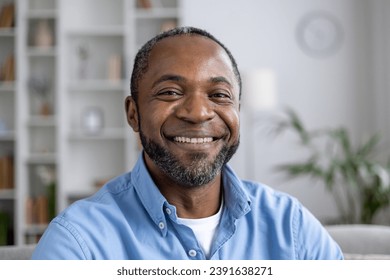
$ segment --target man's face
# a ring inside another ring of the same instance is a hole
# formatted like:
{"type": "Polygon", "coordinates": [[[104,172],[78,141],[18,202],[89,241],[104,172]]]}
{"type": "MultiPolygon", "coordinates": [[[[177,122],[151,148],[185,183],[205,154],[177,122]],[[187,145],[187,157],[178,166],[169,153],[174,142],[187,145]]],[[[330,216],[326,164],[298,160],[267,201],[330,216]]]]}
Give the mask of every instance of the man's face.
{"type": "Polygon", "coordinates": [[[138,104],[135,115],[136,121],[129,121],[135,131],[139,131],[145,152],[145,161],[152,174],[159,176],[167,176],[176,183],[190,187],[203,185],[209,183],[219,174],[223,164],[228,161],[237,149],[239,141],[239,86],[227,54],[218,44],[207,38],[195,35],[189,36],[179,36],[163,39],[152,50],[149,60],[149,68],[139,83],[138,104]]]}

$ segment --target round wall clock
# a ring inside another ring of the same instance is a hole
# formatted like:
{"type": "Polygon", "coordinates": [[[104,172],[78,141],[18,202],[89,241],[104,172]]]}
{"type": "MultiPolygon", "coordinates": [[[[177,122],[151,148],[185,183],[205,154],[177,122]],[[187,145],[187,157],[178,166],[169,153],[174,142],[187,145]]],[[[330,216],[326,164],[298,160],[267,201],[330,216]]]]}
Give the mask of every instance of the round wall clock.
{"type": "Polygon", "coordinates": [[[301,49],[307,54],[311,56],[322,57],[331,55],[338,51],[342,44],[343,40],[343,31],[342,26],[338,19],[329,13],[321,11],[316,11],[305,15],[300,21],[297,26],[296,33],[298,43],[301,49]]]}

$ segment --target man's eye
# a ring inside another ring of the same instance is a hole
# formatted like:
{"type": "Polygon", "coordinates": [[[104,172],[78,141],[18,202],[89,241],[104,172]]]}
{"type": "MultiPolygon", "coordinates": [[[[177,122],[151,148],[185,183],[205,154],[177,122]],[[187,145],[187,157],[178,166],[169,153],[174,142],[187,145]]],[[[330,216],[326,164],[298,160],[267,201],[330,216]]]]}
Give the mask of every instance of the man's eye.
{"type": "Polygon", "coordinates": [[[167,100],[167,101],[171,100],[175,100],[181,97],[182,94],[178,91],[172,90],[164,90],[157,93],[157,97],[162,100],[167,100]]]}
{"type": "Polygon", "coordinates": [[[231,98],[229,94],[221,92],[218,92],[210,94],[211,99],[212,98],[221,99],[228,99],[230,100],[231,98]]]}
{"type": "Polygon", "coordinates": [[[165,95],[172,96],[177,95],[179,94],[175,91],[174,91],[168,90],[170,91],[164,91],[159,93],[159,95],[165,95]]]}

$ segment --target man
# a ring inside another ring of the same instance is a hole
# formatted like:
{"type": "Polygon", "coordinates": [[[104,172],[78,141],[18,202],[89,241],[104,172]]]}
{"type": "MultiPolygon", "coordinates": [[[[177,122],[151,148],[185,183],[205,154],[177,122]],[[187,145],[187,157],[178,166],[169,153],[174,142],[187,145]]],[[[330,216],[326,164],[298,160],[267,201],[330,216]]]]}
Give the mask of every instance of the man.
{"type": "Polygon", "coordinates": [[[339,248],[316,219],[295,199],[285,194],[277,192],[262,184],[240,180],[227,164],[239,146],[239,116],[241,81],[236,63],[230,52],[216,39],[205,31],[194,28],[184,27],[165,32],[152,39],[137,53],[131,80],[131,96],[127,97],[125,104],[128,122],[134,131],[139,133],[144,149],[132,171],[112,180],[93,196],[72,205],[52,221],[36,248],[33,258],[38,259],[274,259],[343,259],[339,248]]]}

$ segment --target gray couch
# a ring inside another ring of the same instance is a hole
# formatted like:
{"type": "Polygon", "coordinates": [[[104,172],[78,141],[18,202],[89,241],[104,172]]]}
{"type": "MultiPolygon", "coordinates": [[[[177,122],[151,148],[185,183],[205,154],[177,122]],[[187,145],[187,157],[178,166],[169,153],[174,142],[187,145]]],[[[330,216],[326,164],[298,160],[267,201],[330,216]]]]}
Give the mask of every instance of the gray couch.
{"type": "Polygon", "coordinates": [[[390,259],[390,226],[378,225],[349,224],[351,225],[338,225],[326,226],[326,228],[335,241],[340,245],[346,259],[390,259]]]}
{"type": "Polygon", "coordinates": [[[35,247],[35,245],[26,245],[22,246],[0,246],[0,260],[27,260],[31,259],[32,254],[35,247]]]}

